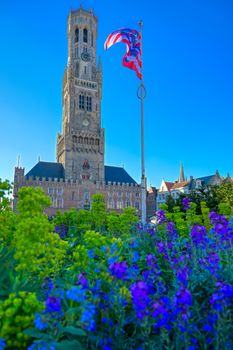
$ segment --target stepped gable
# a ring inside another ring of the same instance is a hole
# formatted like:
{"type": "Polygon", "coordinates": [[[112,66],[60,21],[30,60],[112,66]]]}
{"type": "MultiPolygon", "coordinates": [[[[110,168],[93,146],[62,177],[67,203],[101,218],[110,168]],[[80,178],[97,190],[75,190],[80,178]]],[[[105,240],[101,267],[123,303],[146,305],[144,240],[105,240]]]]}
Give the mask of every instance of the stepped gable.
{"type": "Polygon", "coordinates": [[[135,180],[127,173],[125,169],[121,167],[111,166],[105,166],[105,181],[106,183],[111,182],[111,183],[116,182],[116,183],[120,182],[121,184],[124,183],[137,184],[135,180]]]}
{"type": "Polygon", "coordinates": [[[44,177],[47,181],[49,177],[53,179],[56,178],[64,179],[64,168],[62,164],[60,163],[53,162],[49,162],[39,161],[26,175],[26,179],[29,179],[29,177],[33,177],[34,180],[37,176],[41,181],[44,177]]]}

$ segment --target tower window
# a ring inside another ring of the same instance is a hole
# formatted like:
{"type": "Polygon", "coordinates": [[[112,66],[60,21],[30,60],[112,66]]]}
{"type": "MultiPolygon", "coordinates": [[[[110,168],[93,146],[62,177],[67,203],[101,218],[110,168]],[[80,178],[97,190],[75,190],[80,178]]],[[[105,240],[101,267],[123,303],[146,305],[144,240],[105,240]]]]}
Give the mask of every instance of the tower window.
{"type": "Polygon", "coordinates": [[[88,42],[88,32],[86,28],[84,28],[83,31],[83,42],[86,43],[88,42]]]}
{"type": "Polygon", "coordinates": [[[75,76],[78,77],[79,68],[78,63],[79,62],[76,62],[75,71],[75,76]]]}
{"type": "Polygon", "coordinates": [[[94,43],[94,39],[93,32],[91,34],[91,45],[93,48],[94,43]]]}
{"type": "Polygon", "coordinates": [[[78,47],[76,47],[75,50],[75,58],[78,58],[78,47]]]}
{"type": "Polygon", "coordinates": [[[92,111],[92,97],[88,96],[86,98],[86,107],[87,111],[92,111]]]}
{"type": "Polygon", "coordinates": [[[75,42],[78,42],[79,40],[79,30],[80,29],[76,28],[75,33],[75,42]]]}
{"type": "Polygon", "coordinates": [[[84,110],[85,108],[84,99],[84,95],[79,95],[79,109],[80,109],[84,110]]]}

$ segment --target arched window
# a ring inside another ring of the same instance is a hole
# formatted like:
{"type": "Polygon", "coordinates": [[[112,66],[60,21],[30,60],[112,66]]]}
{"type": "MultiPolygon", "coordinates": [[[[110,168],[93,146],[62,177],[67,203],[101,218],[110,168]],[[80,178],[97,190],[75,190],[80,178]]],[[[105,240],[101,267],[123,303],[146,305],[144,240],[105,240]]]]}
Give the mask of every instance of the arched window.
{"type": "Polygon", "coordinates": [[[76,67],[75,72],[75,76],[78,77],[79,66],[77,61],[76,63],[76,65],[75,69],[76,67]]]}
{"type": "Polygon", "coordinates": [[[92,31],[91,36],[91,45],[93,48],[94,42],[94,36],[92,31]]]}
{"type": "Polygon", "coordinates": [[[97,138],[95,141],[95,145],[99,145],[99,140],[97,138]]]}
{"type": "Polygon", "coordinates": [[[86,136],[84,139],[84,144],[88,144],[88,138],[86,136]]]}
{"type": "Polygon", "coordinates": [[[90,144],[93,145],[94,145],[94,139],[92,137],[90,140],[90,144]]]}
{"type": "Polygon", "coordinates": [[[75,33],[75,42],[78,42],[79,40],[79,30],[80,29],[76,28],[75,33]]]}
{"type": "Polygon", "coordinates": [[[86,43],[88,42],[88,31],[85,27],[83,30],[83,42],[86,43]]]}
{"type": "Polygon", "coordinates": [[[73,143],[77,143],[77,138],[74,134],[72,137],[72,139],[73,143]]]}
{"type": "Polygon", "coordinates": [[[92,97],[91,96],[87,96],[86,99],[86,110],[88,111],[92,111],[92,97]]]}
{"type": "Polygon", "coordinates": [[[83,137],[81,136],[79,136],[78,141],[78,143],[82,144],[83,142],[83,137]]]}
{"type": "Polygon", "coordinates": [[[79,95],[79,109],[80,109],[84,110],[85,106],[84,101],[84,95],[79,95]]]}

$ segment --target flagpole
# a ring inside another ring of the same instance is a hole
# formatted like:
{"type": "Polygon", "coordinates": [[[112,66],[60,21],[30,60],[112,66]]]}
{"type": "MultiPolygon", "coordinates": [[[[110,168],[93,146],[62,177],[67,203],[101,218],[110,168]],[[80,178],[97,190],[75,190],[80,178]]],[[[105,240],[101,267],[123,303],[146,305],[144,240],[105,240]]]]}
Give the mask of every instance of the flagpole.
{"type": "Polygon", "coordinates": [[[141,102],[141,219],[143,226],[146,224],[146,186],[145,167],[144,146],[144,100],[146,95],[146,91],[145,87],[143,83],[143,58],[142,37],[142,31],[143,23],[141,20],[139,23],[140,28],[141,42],[141,60],[142,64],[141,71],[141,75],[142,75],[140,84],[137,95],[141,102]]]}

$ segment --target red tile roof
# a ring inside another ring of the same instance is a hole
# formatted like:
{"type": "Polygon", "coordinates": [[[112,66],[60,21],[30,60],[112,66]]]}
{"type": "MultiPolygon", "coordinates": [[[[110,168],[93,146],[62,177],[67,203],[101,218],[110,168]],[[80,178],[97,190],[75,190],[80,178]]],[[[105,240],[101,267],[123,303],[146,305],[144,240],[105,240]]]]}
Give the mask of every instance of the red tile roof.
{"type": "Polygon", "coordinates": [[[168,191],[170,191],[174,184],[173,182],[165,182],[165,183],[167,187],[168,191]]]}

